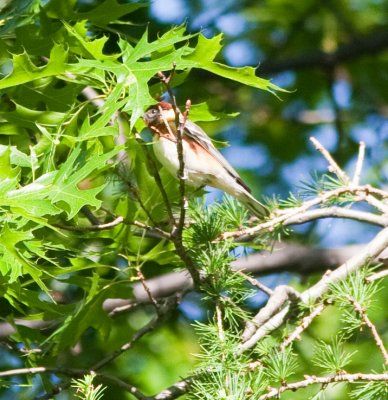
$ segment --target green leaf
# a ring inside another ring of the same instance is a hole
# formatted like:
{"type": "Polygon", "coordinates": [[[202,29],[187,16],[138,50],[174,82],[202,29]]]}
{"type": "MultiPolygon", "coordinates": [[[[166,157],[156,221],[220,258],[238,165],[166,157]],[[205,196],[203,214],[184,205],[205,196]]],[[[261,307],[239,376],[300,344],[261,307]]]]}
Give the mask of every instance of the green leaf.
{"type": "Polygon", "coordinates": [[[28,260],[22,252],[20,246],[25,241],[32,240],[34,237],[31,231],[14,230],[5,225],[1,232],[0,241],[0,250],[3,254],[2,260],[0,262],[0,267],[4,275],[10,273],[10,282],[14,282],[20,275],[27,273],[33,278],[36,283],[44,292],[49,293],[48,289],[41,279],[43,272],[34,264],[28,260]]]}
{"type": "Polygon", "coordinates": [[[17,28],[26,24],[31,23],[35,15],[34,14],[38,13],[40,5],[40,0],[35,0],[13,1],[12,0],[6,1],[2,0],[0,3],[0,35],[4,37],[7,32],[13,32],[17,28]]]}
{"type": "Polygon", "coordinates": [[[0,116],[9,122],[16,124],[20,127],[30,128],[34,129],[36,124],[49,125],[53,126],[62,123],[67,116],[66,114],[53,111],[39,111],[30,109],[18,104],[15,104],[15,110],[8,112],[0,112],[0,116]]]}
{"type": "Polygon", "coordinates": [[[78,49],[72,44],[72,51],[77,53],[81,55],[86,58],[90,58],[91,55],[95,59],[99,60],[110,59],[114,59],[118,56],[108,56],[103,53],[103,49],[109,37],[104,36],[100,38],[94,39],[88,38],[87,30],[86,25],[86,20],[77,23],[73,26],[65,22],[63,22],[66,29],[71,35],[75,37],[80,45],[78,49]]]}
{"type": "Polygon", "coordinates": [[[0,89],[8,88],[14,86],[19,85],[42,78],[52,76],[56,76],[66,73],[66,63],[68,52],[61,44],[55,43],[51,51],[48,63],[42,67],[37,67],[32,61],[27,53],[17,54],[13,55],[13,70],[11,74],[0,80],[0,89]]]}
{"type": "Polygon", "coordinates": [[[0,149],[0,179],[15,178],[19,175],[19,168],[13,168],[11,165],[11,151],[10,147],[2,146],[0,149]]]}
{"type": "MultiPolygon", "coordinates": [[[[0,198],[6,194],[9,191],[13,189],[17,186],[18,180],[15,176],[14,178],[6,178],[1,180],[0,183],[0,198]]],[[[0,206],[1,204],[2,203],[0,199],[0,206]]]]}
{"type": "Polygon", "coordinates": [[[9,154],[11,164],[14,165],[21,167],[31,167],[31,161],[30,157],[26,154],[18,150],[16,146],[10,146],[0,145],[0,157],[9,150],[10,152],[10,156],[9,154]]]}
{"type": "MultiPolygon", "coordinates": [[[[200,34],[198,39],[198,43],[194,51],[184,57],[184,61],[188,63],[187,66],[204,69],[215,74],[252,87],[269,91],[273,93],[276,91],[286,91],[273,84],[268,80],[256,76],[256,69],[252,67],[235,68],[213,61],[222,48],[221,42],[222,40],[222,34],[221,34],[209,39],[200,34]]],[[[180,69],[178,64],[177,68],[180,69]]]]}
{"type": "Polygon", "coordinates": [[[49,199],[56,205],[61,207],[59,203],[64,203],[68,206],[64,208],[68,215],[68,219],[73,218],[83,206],[88,205],[99,208],[101,204],[101,200],[97,199],[96,196],[105,186],[105,184],[94,188],[82,190],[78,188],[78,184],[92,173],[106,167],[106,162],[116,155],[121,149],[118,147],[105,154],[92,154],[87,160],[78,157],[81,156],[81,148],[75,148],[66,161],[57,172],[50,188],[49,199]]]}
{"type": "Polygon", "coordinates": [[[190,107],[189,116],[190,120],[195,121],[204,121],[209,122],[227,118],[232,118],[237,117],[240,113],[229,113],[215,112],[209,109],[209,105],[206,103],[200,103],[198,104],[194,104],[190,107]]]}
{"type": "Polygon", "coordinates": [[[59,0],[51,0],[45,7],[48,17],[64,20],[87,20],[98,25],[105,26],[114,22],[121,17],[133,12],[140,8],[145,7],[146,3],[128,3],[121,4],[114,0],[106,0],[89,11],[83,12],[78,12],[74,11],[77,2],[74,0],[67,1],[59,0]]]}
{"type": "MultiPolygon", "coordinates": [[[[49,198],[50,191],[50,187],[42,183],[49,177],[46,173],[44,176],[32,183],[18,189],[14,189],[14,187],[10,187],[8,191],[2,190],[0,187],[0,205],[18,209],[22,209],[31,214],[37,216],[60,214],[61,210],[53,204],[49,198]]],[[[49,174],[51,180],[54,174],[49,174]]]]}
{"type": "Polygon", "coordinates": [[[75,313],[69,314],[65,321],[61,325],[57,331],[48,340],[53,340],[57,343],[55,351],[58,352],[75,344],[86,329],[93,326],[102,336],[102,339],[106,339],[109,333],[111,322],[102,306],[103,302],[109,295],[109,290],[104,290],[100,283],[100,277],[95,272],[91,278],[83,278],[88,288],[87,298],[79,304],[79,308],[75,313]]]}

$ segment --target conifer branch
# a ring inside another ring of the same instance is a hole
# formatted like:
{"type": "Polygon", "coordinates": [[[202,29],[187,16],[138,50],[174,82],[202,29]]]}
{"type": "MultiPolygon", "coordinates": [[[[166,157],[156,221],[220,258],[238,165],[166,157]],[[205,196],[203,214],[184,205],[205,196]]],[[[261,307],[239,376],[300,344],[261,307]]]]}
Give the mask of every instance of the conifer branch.
{"type": "Polygon", "coordinates": [[[136,399],[140,400],[144,400],[149,399],[138,388],[112,375],[91,370],[60,367],[38,366],[39,367],[24,368],[20,368],[2,371],[0,371],[0,377],[5,377],[21,375],[27,375],[52,374],[63,375],[72,378],[79,378],[92,373],[96,375],[98,378],[107,383],[111,383],[125,390],[133,395],[136,399]]]}
{"type": "MultiPolygon", "coordinates": [[[[302,293],[300,296],[301,301],[307,304],[314,302],[323,296],[329,290],[330,286],[341,281],[346,279],[350,274],[367,265],[388,247],[388,228],[385,228],[367,245],[363,251],[355,255],[335,270],[327,273],[313,286],[302,293]]],[[[282,325],[286,319],[289,309],[289,305],[286,306],[270,318],[254,332],[250,338],[240,345],[240,350],[244,351],[251,348],[260,340],[268,334],[282,325]]]]}
{"type": "Polygon", "coordinates": [[[344,382],[353,383],[363,381],[371,382],[372,381],[377,381],[388,382],[388,373],[378,374],[371,374],[357,373],[351,374],[343,373],[332,376],[326,377],[321,377],[305,375],[305,379],[301,381],[292,383],[284,383],[281,387],[277,388],[270,388],[268,393],[263,395],[258,398],[258,400],[267,400],[273,398],[279,398],[280,394],[284,393],[286,391],[294,391],[305,388],[314,384],[327,385],[333,383],[344,382]]]}
{"type": "Polygon", "coordinates": [[[304,317],[299,323],[299,324],[291,334],[281,343],[280,348],[281,351],[285,351],[286,347],[296,340],[301,340],[301,334],[308,328],[315,318],[319,316],[325,308],[326,305],[323,303],[321,303],[313,309],[310,313],[310,314],[304,317]]]}
{"type": "Polygon", "coordinates": [[[351,296],[347,295],[349,296],[346,296],[348,300],[353,306],[355,310],[359,313],[364,323],[369,329],[384,359],[385,365],[388,366],[388,353],[380,336],[377,330],[375,325],[372,323],[367,314],[366,311],[361,305],[358,301],[351,296]]]}

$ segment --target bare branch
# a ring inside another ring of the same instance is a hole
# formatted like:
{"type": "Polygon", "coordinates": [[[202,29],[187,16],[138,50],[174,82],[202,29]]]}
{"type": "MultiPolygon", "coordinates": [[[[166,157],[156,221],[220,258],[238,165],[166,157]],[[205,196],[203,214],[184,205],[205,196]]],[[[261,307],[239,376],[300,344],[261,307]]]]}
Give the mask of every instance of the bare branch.
{"type": "Polygon", "coordinates": [[[313,137],[310,137],[310,141],[314,144],[315,148],[321,153],[328,162],[329,164],[329,171],[335,173],[340,180],[346,184],[350,183],[349,182],[349,178],[345,172],[343,171],[332,157],[331,155],[317,139],[313,137]]]}
{"type": "Polygon", "coordinates": [[[180,397],[181,396],[186,393],[189,389],[193,379],[190,377],[178,382],[156,395],[151,397],[150,399],[157,400],[173,400],[180,397]]]}
{"type": "Polygon", "coordinates": [[[108,374],[96,372],[92,370],[82,369],[67,368],[57,367],[33,367],[29,368],[22,368],[3,371],[0,371],[0,377],[4,377],[20,375],[40,374],[55,373],[53,374],[64,375],[73,378],[78,378],[93,373],[99,378],[104,381],[108,383],[112,383],[124,389],[130,393],[139,400],[145,400],[148,398],[138,390],[139,389],[132,385],[131,385],[116,377],[108,374]]]}
{"type": "Polygon", "coordinates": [[[137,272],[137,274],[144,289],[150,301],[153,305],[155,309],[157,314],[159,314],[159,306],[156,300],[153,296],[151,291],[147,284],[144,276],[140,269],[137,272]]]}
{"type": "Polygon", "coordinates": [[[79,226],[59,224],[55,224],[54,226],[65,230],[77,232],[85,232],[98,231],[112,229],[117,226],[121,224],[133,225],[142,229],[146,232],[148,236],[155,238],[160,238],[170,240],[171,236],[170,234],[157,227],[152,227],[136,220],[131,222],[126,222],[123,216],[117,216],[113,221],[106,223],[102,223],[95,225],[83,226],[79,226]]]}
{"type": "MultiPolygon", "coordinates": [[[[177,235],[181,241],[182,239],[182,234],[184,226],[185,221],[186,211],[188,204],[185,191],[185,180],[188,178],[185,174],[184,162],[183,145],[183,138],[184,130],[188,115],[191,105],[191,101],[187,99],[185,111],[181,121],[179,113],[175,115],[179,122],[179,125],[177,131],[177,148],[179,164],[178,176],[180,185],[179,184],[180,194],[180,216],[177,228],[177,235]]],[[[176,103],[175,105],[177,110],[176,103]]]]}
{"type": "Polygon", "coordinates": [[[287,220],[287,225],[291,225],[295,223],[302,223],[307,222],[309,218],[314,219],[319,218],[321,213],[322,217],[344,217],[371,223],[382,226],[388,226],[388,218],[377,216],[372,216],[373,214],[352,210],[340,211],[336,208],[330,208],[331,212],[325,211],[318,211],[314,210],[311,215],[304,216],[303,213],[310,209],[326,202],[331,199],[347,194],[359,195],[363,193],[367,195],[371,193],[374,193],[384,198],[388,198],[388,193],[380,190],[372,188],[368,185],[353,187],[347,186],[325,192],[313,199],[305,201],[301,206],[287,210],[278,216],[252,227],[224,233],[220,236],[220,240],[224,240],[232,238],[238,238],[243,241],[248,240],[262,232],[271,231],[280,224],[284,224],[287,220]]]}
{"type": "Polygon", "coordinates": [[[136,220],[131,222],[131,224],[140,228],[146,231],[150,236],[151,237],[161,238],[169,240],[171,240],[171,234],[167,232],[166,232],[159,228],[150,226],[136,220]]]}
{"type": "MultiPolygon", "coordinates": [[[[184,164],[183,143],[183,137],[184,129],[191,104],[189,100],[186,103],[186,108],[182,117],[171,88],[170,83],[172,76],[175,73],[176,65],[174,62],[172,71],[168,79],[162,72],[158,72],[158,77],[164,85],[171,98],[172,105],[175,115],[176,136],[177,142],[177,154],[179,162],[178,174],[180,195],[180,215],[178,225],[174,224],[175,229],[173,231],[171,236],[177,253],[185,264],[192,277],[195,286],[199,288],[200,280],[200,275],[192,259],[185,248],[182,241],[182,235],[185,221],[187,202],[185,192],[185,180],[186,180],[184,164]]],[[[172,135],[171,128],[167,121],[164,119],[164,124],[172,135]]],[[[161,111],[162,118],[164,118],[163,113],[161,111]]]]}
{"type": "Polygon", "coordinates": [[[286,383],[282,386],[278,388],[270,388],[268,393],[259,397],[258,400],[266,400],[272,398],[279,398],[280,394],[286,391],[295,391],[309,386],[314,384],[327,385],[331,383],[344,382],[353,383],[359,381],[383,381],[388,382],[388,373],[378,374],[365,374],[361,373],[349,374],[343,374],[345,373],[327,377],[321,377],[311,376],[305,375],[305,380],[293,383],[286,383]]]}
{"type": "MultiPolygon", "coordinates": [[[[313,303],[329,290],[330,286],[347,278],[352,273],[364,266],[368,264],[387,248],[388,244],[388,228],[386,228],[378,233],[374,239],[367,245],[363,251],[355,255],[334,271],[325,274],[321,280],[313,286],[305,291],[301,295],[301,299],[304,303],[309,304],[313,303]]],[[[269,333],[278,328],[282,325],[289,311],[289,305],[286,306],[272,317],[256,331],[253,336],[239,347],[243,351],[252,347],[260,340],[269,333]]]]}
{"type": "Polygon", "coordinates": [[[134,334],[130,341],[121,346],[119,349],[113,352],[106,357],[95,364],[90,370],[96,371],[108,364],[119,356],[123,353],[132,348],[135,343],[142,337],[146,334],[152,331],[162,324],[165,320],[166,316],[176,307],[176,299],[171,299],[162,307],[158,308],[158,314],[153,318],[144,326],[134,334]]]}
{"type": "Polygon", "coordinates": [[[384,359],[386,366],[388,366],[388,353],[378,332],[377,331],[376,326],[372,323],[367,314],[365,310],[357,300],[352,297],[348,295],[347,298],[349,301],[360,315],[364,323],[369,329],[384,359]]]}
{"type": "Polygon", "coordinates": [[[327,52],[319,50],[279,60],[273,59],[264,61],[258,68],[258,72],[260,76],[267,75],[289,70],[295,70],[316,68],[323,69],[331,68],[344,62],[359,58],[364,55],[370,55],[378,53],[388,48],[388,35],[386,31],[376,31],[364,36],[358,36],[348,43],[338,47],[334,52],[327,52]]]}
{"type": "Polygon", "coordinates": [[[242,335],[242,341],[246,342],[255,334],[256,330],[266,323],[269,320],[280,311],[280,313],[283,308],[288,310],[290,302],[296,302],[300,297],[299,293],[296,290],[289,286],[284,285],[280,285],[275,288],[266,305],[260,309],[260,310],[251,321],[248,321],[242,335]]]}
{"type": "Polygon", "coordinates": [[[97,231],[111,229],[123,223],[125,219],[121,216],[119,216],[112,221],[107,223],[100,224],[87,226],[77,226],[60,224],[56,224],[53,226],[66,230],[71,231],[84,232],[93,231],[97,231]]]}
{"type": "Polygon", "coordinates": [[[323,303],[321,303],[311,311],[311,313],[302,319],[299,324],[297,328],[284,340],[280,346],[281,351],[284,351],[288,345],[292,343],[295,340],[300,340],[300,336],[308,327],[313,321],[316,317],[320,315],[323,310],[324,310],[325,306],[323,303]]]}
{"type": "Polygon", "coordinates": [[[323,276],[321,280],[309,289],[302,293],[302,299],[306,304],[319,298],[328,290],[329,286],[346,279],[350,274],[354,272],[373,261],[378,256],[388,247],[388,228],[385,228],[375,236],[375,237],[364,249],[364,250],[355,255],[350,259],[334,271],[323,276]]]}
{"type": "Polygon", "coordinates": [[[263,284],[257,280],[246,274],[242,271],[240,270],[235,271],[240,274],[242,276],[253,286],[257,288],[269,296],[270,296],[273,294],[273,290],[263,284]]]}
{"type": "Polygon", "coordinates": [[[383,227],[388,226],[388,217],[386,217],[367,212],[338,207],[333,206],[333,207],[315,209],[306,211],[302,213],[286,219],[283,223],[284,226],[297,225],[305,223],[310,222],[317,219],[332,218],[350,219],[362,222],[364,222],[383,227]]]}
{"type": "Polygon", "coordinates": [[[378,279],[381,279],[386,277],[387,275],[388,277],[388,270],[384,270],[367,277],[366,280],[368,282],[372,282],[378,279]]]}
{"type": "Polygon", "coordinates": [[[354,186],[358,186],[360,181],[360,177],[364,160],[365,156],[365,142],[361,141],[359,144],[359,149],[357,161],[354,174],[352,181],[352,185],[354,186]]]}

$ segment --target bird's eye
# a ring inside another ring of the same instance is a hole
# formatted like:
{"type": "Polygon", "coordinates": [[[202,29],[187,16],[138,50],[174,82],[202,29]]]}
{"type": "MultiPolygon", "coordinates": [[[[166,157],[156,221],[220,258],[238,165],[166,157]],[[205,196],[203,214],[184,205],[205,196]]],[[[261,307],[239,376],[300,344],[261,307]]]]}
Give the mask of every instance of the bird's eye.
{"type": "Polygon", "coordinates": [[[150,110],[152,115],[156,115],[158,111],[159,110],[153,109],[150,110]]]}

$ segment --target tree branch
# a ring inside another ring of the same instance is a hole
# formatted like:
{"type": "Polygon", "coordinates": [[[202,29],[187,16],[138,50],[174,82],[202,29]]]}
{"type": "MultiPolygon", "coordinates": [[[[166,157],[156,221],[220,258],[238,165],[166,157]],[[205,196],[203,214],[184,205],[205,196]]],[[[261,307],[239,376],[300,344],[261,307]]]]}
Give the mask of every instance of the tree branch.
{"type": "Polygon", "coordinates": [[[257,72],[260,76],[278,73],[289,70],[299,70],[315,68],[324,69],[331,68],[339,64],[359,58],[363,56],[376,54],[388,49],[388,33],[385,31],[378,31],[367,35],[356,38],[350,42],[339,47],[336,51],[332,52],[317,51],[299,55],[294,57],[287,57],[287,59],[271,60],[264,61],[259,67],[257,72]]]}
{"type": "Polygon", "coordinates": [[[287,346],[291,344],[294,340],[298,340],[300,339],[300,335],[308,328],[315,318],[321,314],[325,307],[325,304],[321,303],[312,310],[309,315],[308,315],[301,320],[299,324],[291,334],[284,340],[280,346],[280,350],[283,351],[285,350],[287,346]]]}
{"type": "Polygon", "coordinates": [[[367,314],[365,310],[357,300],[352,297],[348,295],[347,298],[354,308],[360,315],[364,323],[369,329],[384,359],[385,365],[388,366],[388,353],[378,332],[377,331],[376,326],[372,323],[367,314]]]}
{"type": "Polygon", "coordinates": [[[343,183],[347,185],[349,182],[349,178],[347,175],[339,166],[328,151],[322,145],[316,138],[312,137],[310,137],[310,141],[314,144],[315,148],[319,151],[328,162],[329,166],[329,171],[334,173],[343,183]]]}
{"type": "MultiPolygon", "coordinates": [[[[324,192],[313,199],[305,201],[301,206],[290,209],[269,220],[252,227],[224,233],[220,236],[220,240],[224,240],[233,238],[245,241],[253,238],[262,232],[274,230],[277,225],[293,225],[296,221],[307,222],[309,219],[304,214],[310,209],[326,202],[333,198],[337,198],[345,194],[351,194],[358,195],[363,194],[367,195],[372,193],[372,189],[376,193],[378,190],[379,195],[388,198],[388,193],[372,188],[368,185],[354,187],[352,186],[347,186],[324,192]]],[[[331,216],[336,217],[345,217],[367,222],[382,226],[388,226],[388,217],[382,216],[374,216],[373,214],[360,212],[354,210],[340,211],[335,207],[332,215],[323,208],[314,211],[312,220],[320,217],[319,211],[326,218],[331,216]]]]}
{"type": "Polygon", "coordinates": [[[64,368],[58,367],[33,367],[29,368],[21,368],[3,371],[0,371],[0,377],[5,377],[18,375],[37,374],[45,374],[49,373],[52,374],[64,375],[73,378],[78,378],[93,373],[103,381],[109,382],[114,384],[124,389],[133,395],[136,399],[141,400],[145,400],[148,398],[138,390],[139,389],[132,385],[131,385],[116,377],[108,374],[96,372],[98,373],[93,372],[95,371],[84,369],[64,368]]]}
{"type": "MultiPolygon", "coordinates": [[[[187,99],[185,111],[181,119],[181,114],[176,102],[176,100],[171,88],[170,82],[175,72],[176,66],[174,62],[172,71],[169,77],[166,77],[162,72],[158,72],[158,77],[164,85],[171,99],[173,110],[175,114],[175,120],[177,144],[177,155],[179,162],[178,174],[180,195],[180,215],[178,223],[174,225],[171,237],[178,255],[185,264],[193,280],[195,287],[199,288],[200,284],[200,275],[192,259],[183,244],[183,240],[182,235],[185,221],[187,202],[185,192],[185,181],[187,178],[185,175],[184,156],[183,151],[183,137],[184,129],[191,104],[190,100],[187,99]]],[[[171,131],[170,126],[166,120],[164,120],[165,126],[172,136],[176,136],[171,131]]]]}
{"type": "Polygon", "coordinates": [[[338,374],[333,376],[327,377],[321,377],[311,376],[305,375],[305,380],[293,383],[286,383],[282,386],[278,388],[270,388],[268,393],[259,397],[258,400],[266,400],[272,398],[279,398],[281,393],[288,391],[295,391],[309,386],[314,384],[327,385],[333,383],[340,382],[344,382],[353,383],[356,381],[383,381],[388,382],[388,373],[378,374],[370,374],[356,373],[354,374],[338,374]]]}
{"type": "Polygon", "coordinates": [[[351,184],[354,186],[358,186],[360,181],[360,177],[365,157],[365,142],[361,141],[359,144],[359,149],[357,161],[356,165],[355,170],[351,184]]]}
{"type": "MultiPolygon", "coordinates": [[[[334,271],[331,271],[324,275],[322,279],[313,286],[302,293],[300,297],[302,302],[309,304],[313,303],[329,290],[330,286],[347,278],[352,273],[364,266],[368,264],[378,256],[383,251],[388,247],[388,228],[386,228],[378,233],[374,239],[368,244],[362,252],[356,254],[334,271]]],[[[244,343],[240,345],[240,350],[243,351],[251,348],[260,340],[265,336],[282,325],[285,320],[289,310],[289,305],[287,305],[260,327],[257,330],[251,338],[244,343]]]]}

